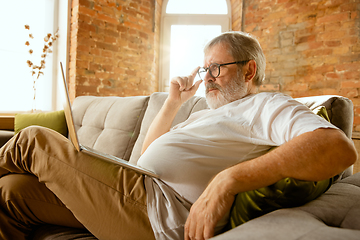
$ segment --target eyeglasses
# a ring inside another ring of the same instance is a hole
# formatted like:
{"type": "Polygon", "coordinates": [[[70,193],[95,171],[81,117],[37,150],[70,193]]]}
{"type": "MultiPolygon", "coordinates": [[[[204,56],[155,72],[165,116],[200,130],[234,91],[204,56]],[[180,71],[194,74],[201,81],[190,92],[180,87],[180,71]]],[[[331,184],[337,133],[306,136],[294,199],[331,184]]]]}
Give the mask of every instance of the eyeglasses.
{"type": "Polygon", "coordinates": [[[208,67],[202,67],[198,70],[198,74],[201,79],[204,80],[206,74],[208,70],[210,74],[213,78],[217,78],[220,74],[220,67],[222,66],[234,64],[244,64],[251,60],[246,60],[244,61],[239,61],[227,63],[221,64],[213,63],[208,67]]]}

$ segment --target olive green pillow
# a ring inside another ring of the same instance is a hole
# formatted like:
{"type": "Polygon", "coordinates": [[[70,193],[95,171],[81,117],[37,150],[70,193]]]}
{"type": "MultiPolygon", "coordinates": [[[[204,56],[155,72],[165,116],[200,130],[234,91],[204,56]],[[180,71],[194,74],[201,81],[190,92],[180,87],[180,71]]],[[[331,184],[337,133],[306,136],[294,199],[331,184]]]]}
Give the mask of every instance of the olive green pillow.
{"type": "Polygon", "coordinates": [[[15,134],[16,134],[21,130],[27,127],[32,125],[36,125],[46,127],[54,130],[58,132],[67,137],[67,128],[65,116],[63,109],[59,111],[48,112],[34,113],[24,113],[16,114],[15,117],[14,122],[14,126],[15,134]]]}
{"type": "MultiPolygon", "coordinates": [[[[239,193],[236,197],[230,213],[230,220],[227,229],[235,228],[237,226],[250,220],[275,210],[282,208],[296,207],[304,204],[318,197],[326,191],[327,191],[335,179],[335,177],[326,180],[315,182],[298,180],[291,178],[285,178],[272,185],[255,190],[239,193]]],[[[329,121],[328,115],[325,107],[317,107],[313,112],[329,121]]]]}

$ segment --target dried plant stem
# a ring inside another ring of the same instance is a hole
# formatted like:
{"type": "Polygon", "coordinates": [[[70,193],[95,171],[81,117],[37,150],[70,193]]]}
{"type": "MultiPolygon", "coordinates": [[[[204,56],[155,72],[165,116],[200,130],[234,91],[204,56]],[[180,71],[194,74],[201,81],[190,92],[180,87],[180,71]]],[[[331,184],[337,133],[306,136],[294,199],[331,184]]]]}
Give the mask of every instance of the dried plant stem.
{"type": "Polygon", "coordinates": [[[37,79],[34,75],[33,77],[33,99],[32,108],[32,112],[36,112],[36,81],[37,79]]]}
{"type": "MultiPolygon", "coordinates": [[[[31,60],[27,60],[27,64],[31,69],[31,74],[33,77],[33,88],[34,92],[33,103],[33,110],[31,111],[35,111],[36,103],[36,83],[37,79],[39,79],[40,75],[44,75],[44,73],[43,69],[45,69],[45,65],[47,56],[52,53],[52,50],[53,44],[57,39],[59,36],[58,31],[60,30],[56,30],[55,34],[48,33],[44,38],[44,44],[42,52],[41,57],[40,65],[35,65],[31,60]]],[[[34,39],[33,33],[32,35],[30,32],[29,37],[29,41],[26,41],[25,44],[26,46],[30,46],[30,39],[34,39]]],[[[30,48],[29,52],[31,56],[35,50],[31,49],[30,48]]],[[[30,30],[30,26],[29,25],[25,25],[25,29],[30,30]]]]}

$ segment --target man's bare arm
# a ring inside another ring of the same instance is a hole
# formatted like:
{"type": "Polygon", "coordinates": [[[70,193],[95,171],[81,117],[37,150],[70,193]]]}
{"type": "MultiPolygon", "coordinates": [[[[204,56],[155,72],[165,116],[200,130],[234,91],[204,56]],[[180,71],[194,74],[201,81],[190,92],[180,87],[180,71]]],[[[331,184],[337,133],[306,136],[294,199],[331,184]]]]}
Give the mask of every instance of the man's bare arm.
{"type": "Polygon", "coordinates": [[[172,102],[167,99],[159,112],[151,124],[145,137],[144,142],[142,148],[141,154],[143,154],[150,144],[156,139],[170,130],[171,125],[181,105],[180,103],[172,102]]]}
{"type": "MultiPolygon", "coordinates": [[[[303,134],[284,144],[268,154],[262,156],[258,158],[248,162],[246,168],[252,168],[251,172],[242,172],[244,167],[240,164],[226,171],[235,180],[241,185],[244,177],[249,178],[254,185],[250,190],[269,185],[287,177],[291,177],[297,179],[311,181],[318,181],[330,178],[341,172],[353,164],[357,158],[357,152],[351,140],[347,138],[345,134],[339,130],[335,129],[325,129],[321,128],[314,131],[303,134]],[[260,180],[259,187],[255,183],[259,175],[269,179],[260,180]]],[[[238,192],[248,191],[246,189],[237,189],[238,192]]],[[[246,185],[250,184],[246,179],[246,185]]]]}
{"type": "Polygon", "coordinates": [[[196,92],[199,86],[202,81],[198,81],[194,84],[193,82],[199,68],[198,66],[189,76],[183,77],[176,77],[172,79],[170,83],[169,94],[161,109],[151,124],[145,137],[144,142],[142,148],[141,154],[145,152],[149,145],[156,139],[170,130],[171,125],[176,115],[182,104],[195,95],[196,92]]]}
{"type": "Polygon", "coordinates": [[[353,144],[340,130],[332,129],[318,129],[312,132],[305,133],[284,144],[271,152],[255,159],[238,164],[219,173],[210,183],[198,200],[193,204],[187,221],[185,227],[185,239],[207,239],[213,236],[215,227],[218,221],[229,211],[237,193],[256,189],[270,185],[284,178],[289,177],[301,180],[316,181],[327,179],[334,176],[353,164],[357,158],[357,154],[353,144]]]}

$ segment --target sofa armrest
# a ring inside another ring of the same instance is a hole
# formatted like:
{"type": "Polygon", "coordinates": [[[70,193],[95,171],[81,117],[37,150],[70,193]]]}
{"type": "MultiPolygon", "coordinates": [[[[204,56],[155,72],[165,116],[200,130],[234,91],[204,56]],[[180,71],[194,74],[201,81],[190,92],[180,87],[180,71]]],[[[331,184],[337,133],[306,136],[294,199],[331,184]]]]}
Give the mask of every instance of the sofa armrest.
{"type": "Polygon", "coordinates": [[[327,110],[328,115],[331,123],[341,129],[347,136],[350,140],[352,136],[353,120],[353,104],[351,100],[345,97],[334,95],[323,95],[321,96],[314,96],[310,97],[296,98],[296,100],[304,104],[310,108],[310,109],[314,109],[319,106],[324,106],[327,110]]]}
{"type": "MultiPolygon", "coordinates": [[[[320,106],[324,106],[326,109],[331,123],[343,131],[350,140],[352,137],[353,119],[354,115],[353,110],[353,104],[351,100],[345,97],[340,96],[336,95],[322,95],[320,96],[314,96],[308,97],[296,98],[296,100],[306,105],[312,110],[320,106]]],[[[341,179],[352,175],[353,171],[353,165],[343,172],[339,179],[341,179]]]]}
{"type": "Polygon", "coordinates": [[[8,140],[14,136],[14,131],[2,130],[0,130],[0,147],[4,145],[8,140]]]}

